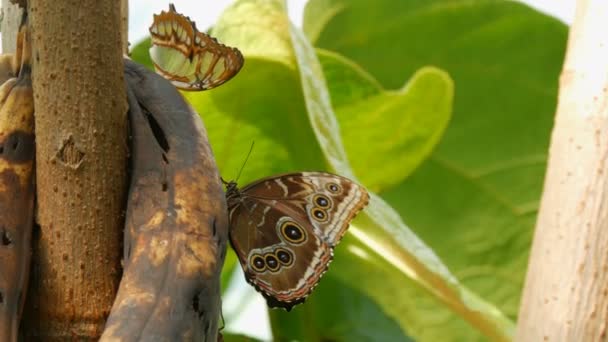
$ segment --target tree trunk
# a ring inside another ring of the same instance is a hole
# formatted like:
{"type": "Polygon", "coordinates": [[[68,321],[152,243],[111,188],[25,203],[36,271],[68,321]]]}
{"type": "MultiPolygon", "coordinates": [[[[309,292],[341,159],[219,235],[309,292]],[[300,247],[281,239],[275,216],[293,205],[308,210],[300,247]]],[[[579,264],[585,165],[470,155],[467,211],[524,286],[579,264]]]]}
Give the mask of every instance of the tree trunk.
{"type": "Polygon", "coordinates": [[[575,20],[571,28],[567,54],[560,81],[559,100],[551,144],[547,175],[530,260],[519,319],[517,341],[607,341],[608,317],[608,202],[608,100],[608,3],[604,0],[578,0],[575,20]]]}
{"type": "Polygon", "coordinates": [[[121,34],[121,2],[112,0],[29,0],[29,14],[33,45],[33,83],[35,111],[37,200],[39,231],[34,230],[33,265],[24,318],[22,324],[25,337],[47,340],[86,339],[97,339],[102,332],[106,318],[111,308],[120,278],[121,268],[120,264],[126,188],[126,118],[127,108],[123,69],[121,34]]]}
{"type": "Polygon", "coordinates": [[[128,17],[129,13],[128,6],[128,0],[120,0],[121,4],[121,42],[122,50],[123,54],[128,55],[129,51],[128,30],[128,17]]]}

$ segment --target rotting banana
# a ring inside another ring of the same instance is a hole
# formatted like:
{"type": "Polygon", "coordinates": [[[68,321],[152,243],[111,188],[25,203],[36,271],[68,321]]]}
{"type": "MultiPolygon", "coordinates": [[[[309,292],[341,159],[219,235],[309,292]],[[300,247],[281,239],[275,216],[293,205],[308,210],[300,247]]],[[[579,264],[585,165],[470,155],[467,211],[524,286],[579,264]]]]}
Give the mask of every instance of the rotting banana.
{"type": "Polygon", "coordinates": [[[26,29],[23,25],[18,37],[18,52],[13,56],[0,56],[0,77],[8,77],[0,87],[0,341],[17,341],[19,323],[25,299],[30,266],[32,229],[35,192],[34,181],[34,162],[35,156],[34,133],[34,110],[29,61],[29,48],[26,29]]]}
{"type": "Polygon", "coordinates": [[[202,122],[171,83],[134,62],[125,60],[125,76],[127,84],[131,138],[131,177],[125,227],[124,271],[118,292],[101,341],[217,341],[220,308],[219,277],[225,254],[228,229],[225,200],[218,173],[202,122]]]}
{"type": "Polygon", "coordinates": [[[16,77],[15,70],[18,69],[13,66],[16,62],[15,63],[16,57],[12,54],[0,54],[0,84],[4,84],[8,79],[16,77]]]}

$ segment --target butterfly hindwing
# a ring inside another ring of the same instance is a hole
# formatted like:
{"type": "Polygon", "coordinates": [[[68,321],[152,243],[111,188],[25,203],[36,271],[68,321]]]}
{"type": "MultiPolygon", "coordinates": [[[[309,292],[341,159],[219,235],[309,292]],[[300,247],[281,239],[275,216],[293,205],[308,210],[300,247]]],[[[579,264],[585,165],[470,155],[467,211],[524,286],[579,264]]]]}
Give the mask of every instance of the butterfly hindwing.
{"type": "Polygon", "coordinates": [[[311,233],[312,227],[297,220],[289,209],[271,201],[259,200],[254,201],[245,200],[242,205],[231,212],[231,230],[230,237],[232,245],[236,252],[247,279],[252,284],[266,297],[270,305],[288,308],[304,300],[312,288],[310,284],[316,284],[331,260],[332,254],[331,247],[318,238],[315,234],[311,233]]]}
{"type": "Polygon", "coordinates": [[[249,185],[240,190],[229,186],[227,195],[230,219],[230,238],[248,280],[267,298],[269,305],[283,307],[289,310],[294,305],[303,301],[316,285],[326,270],[333,257],[333,248],[341,239],[353,217],[366,205],[369,198],[365,189],[343,177],[321,172],[304,172],[276,176],[263,179],[249,185]]]}

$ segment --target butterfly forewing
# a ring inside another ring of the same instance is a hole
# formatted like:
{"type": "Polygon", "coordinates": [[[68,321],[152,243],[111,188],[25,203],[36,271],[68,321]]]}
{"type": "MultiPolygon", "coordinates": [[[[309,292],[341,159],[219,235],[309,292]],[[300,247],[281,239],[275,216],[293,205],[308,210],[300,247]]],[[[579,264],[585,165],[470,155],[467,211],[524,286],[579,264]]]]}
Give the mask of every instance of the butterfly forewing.
{"type": "Polygon", "coordinates": [[[367,204],[369,198],[365,189],[345,178],[321,172],[304,172],[276,176],[260,180],[247,186],[240,191],[233,189],[227,194],[230,219],[230,238],[249,282],[262,292],[271,306],[280,306],[289,310],[292,306],[303,301],[319,281],[332,259],[334,246],[339,242],[353,217],[367,204]]]}
{"type": "Polygon", "coordinates": [[[291,207],[295,206],[294,211],[301,213],[301,209],[305,211],[305,217],[315,229],[323,240],[333,246],[338,243],[356,214],[367,205],[370,197],[364,188],[344,177],[322,172],[304,172],[281,175],[262,179],[245,187],[240,191],[248,197],[276,199],[282,203],[288,203],[291,207]]]}
{"type": "Polygon", "coordinates": [[[204,90],[216,87],[226,82],[238,73],[244,62],[243,57],[239,50],[218,43],[216,39],[198,30],[193,22],[187,17],[176,12],[174,6],[170,5],[170,10],[154,16],[154,21],[150,29],[152,40],[152,46],[149,51],[156,71],[165,78],[169,80],[177,87],[184,90],[204,90]]]}

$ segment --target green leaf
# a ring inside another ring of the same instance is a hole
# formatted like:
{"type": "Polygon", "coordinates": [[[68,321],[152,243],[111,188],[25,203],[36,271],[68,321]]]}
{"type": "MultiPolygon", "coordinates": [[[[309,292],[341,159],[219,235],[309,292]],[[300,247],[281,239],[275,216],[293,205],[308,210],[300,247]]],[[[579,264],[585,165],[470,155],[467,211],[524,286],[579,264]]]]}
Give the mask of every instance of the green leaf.
{"type": "Polygon", "coordinates": [[[222,333],[223,339],[224,342],[258,342],[260,341],[256,339],[245,335],[228,333],[222,333]]]}
{"type": "Polygon", "coordinates": [[[352,61],[329,51],[321,50],[318,53],[325,77],[329,80],[328,88],[340,127],[341,138],[347,151],[356,151],[356,158],[350,158],[349,162],[363,183],[371,190],[377,191],[401,183],[427,158],[442,136],[450,118],[452,101],[453,85],[449,75],[439,69],[431,67],[422,68],[415,73],[405,86],[396,91],[384,90],[377,81],[352,61]]]}
{"type": "Polygon", "coordinates": [[[211,35],[228,45],[237,47],[248,59],[259,57],[267,61],[273,61],[282,63],[291,68],[295,68],[291,44],[288,33],[289,25],[288,18],[283,15],[284,5],[281,1],[238,0],[234,5],[227,8],[213,28],[211,35]]]}
{"type": "MultiPolygon", "coordinates": [[[[336,277],[327,277],[322,280],[312,297],[303,305],[296,306],[290,313],[279,309],[269,311],[273,322],[273,340],[282,341],[292,340],[305,341],[404,341],[402,342],[413,341],[401,328],[399,323],[384,312],[380,306],[362,292],[353,288],[349,282],[336,277]]],[[[346,253],[337,257],[341,260],[341,266],[346,266],[347,269],[353,269],[352,264],[347,265],[348,262],[360,263],[360,259],[351,253],[346,253]]],[[[337,268],[333,264],[331,268],[337,268]]]]}
{"type": "Polygon", "coordinates": [[[147,38],[142,41],[133,47],[131,51],[130,58],[147,67],[151,70],[153,70],[153,64],[151,58],[149,54],[149,50],[151,46],[151,38],[147,38]]]}
{"type": "Polygon", "coordinates": [[[255,143],[252,153],[246,164],[239,183],[244,184],[256,179],[273,174],[288,171],[323,169],[324,165],[320,148],[304,113],[303,100],[298,86],[297,75],[284,64],[261,58],[247,57],[244,67],[236,77],[225,85],[208,92],[189,92],[184,94],[189,101],[199,112],[207,128],[209,140],[213,149],[220,172],[225,179],[234,179],[243,165],[251,144],[255,143]]]}
{"type": "Polygon", "coordinates": [[[231,282],[233,277],[235,274],[235,268],[240,266],[236,254],[229,247],[224,261],[221,276],[221,288],[222,294],[224,294],[228,286],[231,282]]]}
{"type": "MultiPolygon", "coordinates": [[[[432,247],[463,284],[493,302],[510,317],[516,317],[533,227],[541,191],[550,131],[556,102],[557,82],[565,48],[567,28],[557,20],[541,14],[520,3],[508,1],[461,0],[405,1],[321,0],[311,0],[306,7],[304,29],[318,47],[331,50],[353,60],[387,87],[400,86],[403,75],[412,75],[422,66],[431,64],[446,70],[454,80],[456,92],[453,118],[440,143],[427,161],[403,182],[382,189],[380,193],[407,221],[418,235],[432,247]]],[[[347,145],[348,154],[358,153],[347,145]]],[[[363,177],[367,170],[355,169],[363,177]]]]}
{"type": "MultiPolygon", "coordinates": [[[[423,287],[487,335],[498,340],[509,340],[513,331],[514,325],[490,304],[485,302],[460,285],[439,260],[408,228],[393,209],[378,197],[372,193],[369,208],[362,214],[366,224],[360,229],[351,228],[351,235],[358,239],[392,267],[393,271],[412,277],[423,287]]],[[[301,32],[292,25],[290,31],[301,78],[303,91],[311,124],[323,149],[326,159],[333,169],[342,174],[354,176],[347,160],[345,151],[339,136],[339,127],[331,106],[321,66],[311,45],[301,32]]],[[[368,287],[368,295],[383,303],[386,311],[399,317],[394,305],[383,301],[383,296],[379,296],[368,287]]],[[[399,281],[399,277],[388,277],[377,281],[382,282],[399,281]]],[[[402,321],[406,327],[413,322],[402,321]]],[[[350,282],[358,282],[358,277],[350,282]]]]}
{"type": "Polygon", "coordinates": [[[256,143],[239,182],[241,184],[276,173],[288,171],[323,169],[324,165],[320,148],[308,123],[304,110],[303,100],[287,35],[282,29],[289,21],[276,10],[282,6],[275,1],[259,1],[243,0],[228,8],[213,28],[212,35],[228,45],[238,47],[246,57],[244,67],[236,77],[225,85],[207,92],[186,92],[185,96],[201,115],[207,127],[210,141],[213,147],[222,176],[226,179],[234,179],[242,166],[252,143],[256,143]]]}

